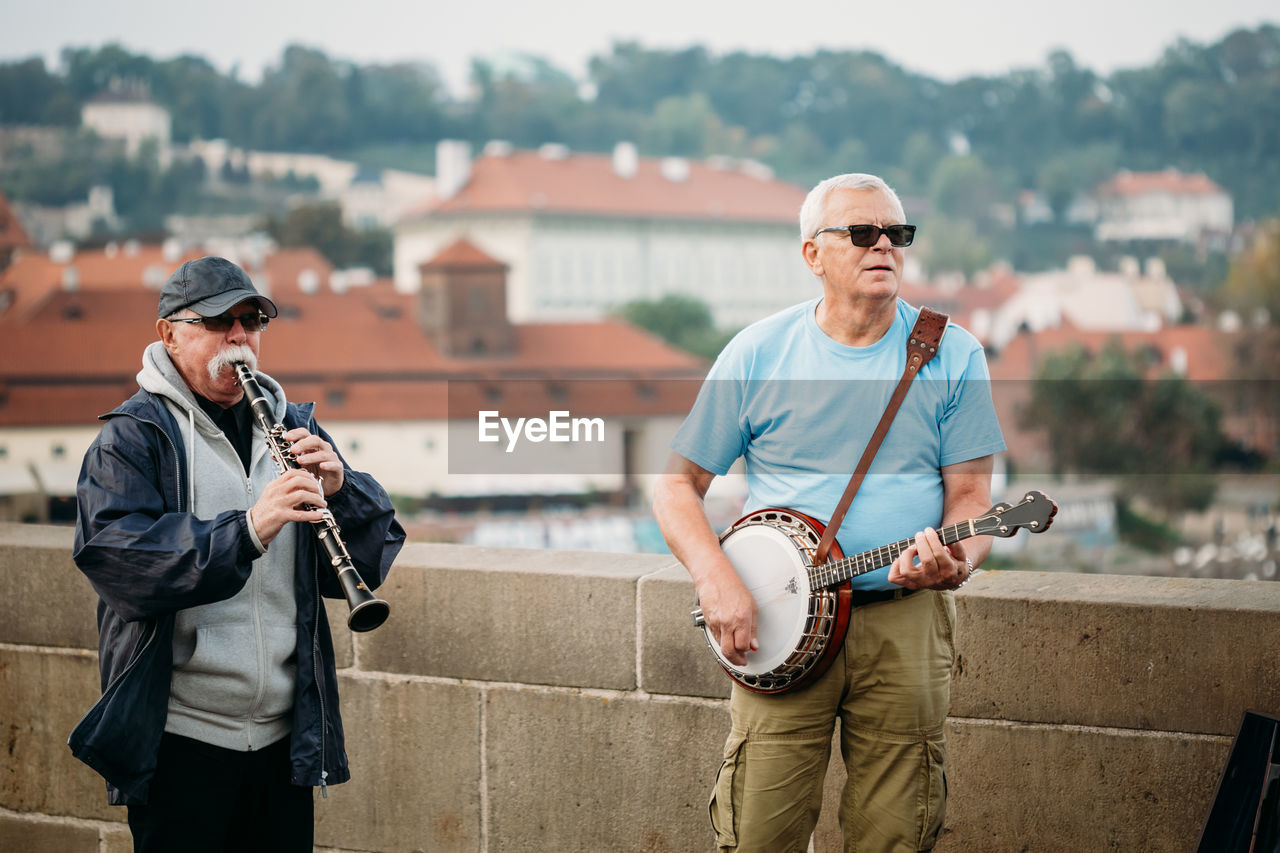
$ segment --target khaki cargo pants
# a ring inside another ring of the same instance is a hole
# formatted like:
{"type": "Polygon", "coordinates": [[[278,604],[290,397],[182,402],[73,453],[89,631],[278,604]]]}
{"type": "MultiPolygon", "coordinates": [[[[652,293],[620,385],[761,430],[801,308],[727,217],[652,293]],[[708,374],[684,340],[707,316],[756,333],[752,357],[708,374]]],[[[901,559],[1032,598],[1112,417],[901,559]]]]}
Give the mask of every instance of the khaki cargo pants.
{"type": "Polygon", "coordinates": [[[835,719],[841,719],[841,748],[848,776],[839,811],[846,853],[931,850],[942,826],[946,799],[944,722],[949,702],[950,673],[954,660],[955,603],[951,592],[921,591],[902,599],[854,607],[844,647],[824,677],[794,694],[762,695],[734,686],[730,705],[732,725],[709,809],[720,850],[741,853],[789,853],[806,851],[819,814],[835,719]]]}

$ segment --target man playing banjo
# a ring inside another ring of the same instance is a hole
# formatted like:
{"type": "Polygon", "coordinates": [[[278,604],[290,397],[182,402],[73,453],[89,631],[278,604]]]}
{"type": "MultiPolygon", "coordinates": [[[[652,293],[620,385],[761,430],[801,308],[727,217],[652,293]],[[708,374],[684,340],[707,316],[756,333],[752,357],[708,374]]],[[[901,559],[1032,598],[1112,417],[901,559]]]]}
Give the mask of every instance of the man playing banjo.
{"type": "MultiPolygon", "coordinates": [[[[914,539],[896,560],[852,579],[847,634],[825,673],[793,692],[763,693],[735,683],[730,704],[732,725],[710,807],[719,849],[743,851],[804,851],[817,821],[835,718],[841,719],[841,747],[848,774],[839,814],[847,851],[930,850],[942,827],[946,795],[944,726],[954,654],[954,591],[991,550],[987,535],[945,545],[936,529],[980,514],[989,508],[993,455],[1005,448],[992,403],[985,354],[974,336],[952,325],[909,389],[839,529],[836,545],[847,555],[893,539],[914,539]]],[[[896,193],[877,176],[849,173],[824,180],[808,194],[800,213],[803,258],[822,283],[822,295],[755,323],[737,335],[718,357],[688,418],[673,441],[671,461],[655,492],[654,511],[664,537],[694,580],[707,632],[727,662],[744,666],[757,651],[757,600],[736,572],[707,520],[702,501],[714,478],[743,456],[748,486],[747,511],[782,506],[826,523],[833,514],[907,362],[907,341],[920,310],[898,298],[904,254],[914,235],[896,193]]]]}

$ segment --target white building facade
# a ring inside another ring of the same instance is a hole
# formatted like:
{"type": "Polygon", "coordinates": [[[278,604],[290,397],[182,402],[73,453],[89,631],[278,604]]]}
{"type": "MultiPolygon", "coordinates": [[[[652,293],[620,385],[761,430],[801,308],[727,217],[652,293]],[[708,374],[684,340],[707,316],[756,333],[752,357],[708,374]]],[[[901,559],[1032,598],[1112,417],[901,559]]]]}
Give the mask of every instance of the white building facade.
{"type": "Polygon", "coordinates": [[[1099,214],[1095,235],[1101,241],[1169,241],[1196,244],[1206,241],[1212,244],[1225,242],[1234,227],[1233,202],[1230,194],[1203,174],[1187,174],[1172,169],[1159,172],[1120,172],[1097,191],[1099,214]]]}
{"type": "Polygon", "coordinates": [[[133,95],[107,93],[84,104],[81,113],[82,124],[104,138],[123,141],[128,157],[136,157],[143,144],[149,140],[155,143],[160,166],[165,169],[171,161],[171,117],[169,111],[160,105],[133,95]]]}
{"type": "Polygon", "coordinates": [[[520,153],[493,144],[460,179],[442,163],[439,200],[404,218],[395,228],[394,272],[397,289],[409,293],[419,288],[419,265],[462,236],[508,266],[508,311],[513,321],[598,318],[633,300],[655,300],[669,294],[693,296],[708,304],[719,327],[737,328],[818,293],[818,284],[802,260],[797,216],[806,191],[737,165],[645,160],[621,145],[613,156],[566,153],[561,147],[520,153]]]}

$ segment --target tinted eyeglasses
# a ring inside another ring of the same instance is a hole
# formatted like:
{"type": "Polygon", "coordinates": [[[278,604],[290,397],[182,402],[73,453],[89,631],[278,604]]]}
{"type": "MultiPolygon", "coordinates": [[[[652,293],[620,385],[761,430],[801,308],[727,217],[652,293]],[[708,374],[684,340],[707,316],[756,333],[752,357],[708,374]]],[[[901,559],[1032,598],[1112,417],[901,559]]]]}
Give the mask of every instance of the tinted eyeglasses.
{"type": "Polygon", "coordinates": [[[203,324],[208,331],[219,333],[224,333],[230,330],[238,319],[246,332],[255,332],[260,331],[268,325],[269,317],[261,312],[254,312],[238,315],[226,313],[210,317],[180,318],[171,320],[170,322],[196,324],[203,324]]]}
{"type": "Polygon", "coordinates": [[[913,225],[901,224],[882,227],[870,224],[851,225],[821,228],[814,233],[814,237],[823,232],[847,232],[854,246],[866,248],[874,246],[879,240],[881,234],[887,235],[892,246],[896,248],[903,248],[912,244],[917,227],[913,225]]]}

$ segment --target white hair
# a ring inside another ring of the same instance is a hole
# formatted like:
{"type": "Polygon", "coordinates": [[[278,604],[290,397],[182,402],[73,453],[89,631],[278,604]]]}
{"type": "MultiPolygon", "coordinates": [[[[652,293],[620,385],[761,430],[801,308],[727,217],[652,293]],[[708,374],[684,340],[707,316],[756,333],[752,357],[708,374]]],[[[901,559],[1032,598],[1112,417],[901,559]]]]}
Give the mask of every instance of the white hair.
{"type": "MultiPolygon", "coordinates": [[[[905,214],[901,201],[895,191],[882,179],[874,175],[862,173],[848,173],[829,178],[816,185],[808,194],[800,209],[799,221],[802,240],[809,240],[821,226],[827,199],[831,192],[837,189],[861,190],[868,189],[880,191],[891,204],[900,223],[905,221],[905,214]]],[[[837,223],[842,225],[851,223],[837,223]]]]}
{"type": "Polygon", "coordinates": [[[221,351],[211,358],[207,365],[208,373],[212,381],[217,381],[223,368],[232,368],[235,362],[243,361],[253,370],[257,370],[257,359],[253,351],[246,345],[241,344],[229,347],[221,351]]]}

